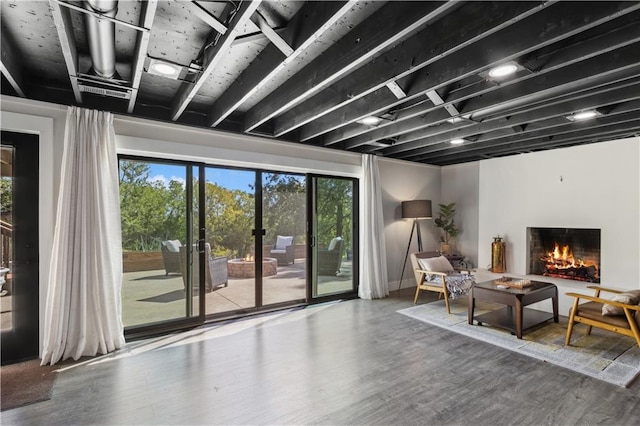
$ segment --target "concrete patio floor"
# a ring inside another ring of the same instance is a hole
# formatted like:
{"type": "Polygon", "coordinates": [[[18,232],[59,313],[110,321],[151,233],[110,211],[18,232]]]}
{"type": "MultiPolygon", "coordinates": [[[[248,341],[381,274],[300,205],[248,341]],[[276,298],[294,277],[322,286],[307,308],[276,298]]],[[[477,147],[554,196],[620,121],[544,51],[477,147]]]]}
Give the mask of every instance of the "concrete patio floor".
{"type": "MultiPolygon", "coordinates": [[[[182,276],[178,274],[170,274],[166,277],[164,269],[124,273],[122,287],[123,319],[125,327],[146,324],[173,319],[184,318],[186,313],[185,291],[182,276]]],[[[264,278],[263,291],[263,304],[267,305],[295,300],[302,300],[306,298],[306,266],[305,259],[297,259],[293,265],[278,266],[277,274],[264,278]]],[[[220,287],[211,292],[206,293],[205,299],[207,315],[255,307],[255,287],[253,278],[230,278],[226,287],[220,287]]],[[[318,294],[326,295],[351,289],[351,261],[344,261],[339,276],[319,276],[318,294]]],[[[194,298],[194,315],[198,314],[197,293],[194,298]]]]}

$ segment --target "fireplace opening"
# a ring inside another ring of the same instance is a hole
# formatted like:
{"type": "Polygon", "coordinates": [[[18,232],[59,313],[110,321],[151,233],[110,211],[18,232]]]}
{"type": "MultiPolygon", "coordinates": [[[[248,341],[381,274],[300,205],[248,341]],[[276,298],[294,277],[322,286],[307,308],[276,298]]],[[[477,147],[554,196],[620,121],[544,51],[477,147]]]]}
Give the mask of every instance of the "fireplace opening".
{"type": "Polygon", "coordinates": [[[539,275],[595,283],[600,283],[600,229],[554,228],[532,228],[527,228],[527,236],[529,247],[528,274],[539,275]]]}

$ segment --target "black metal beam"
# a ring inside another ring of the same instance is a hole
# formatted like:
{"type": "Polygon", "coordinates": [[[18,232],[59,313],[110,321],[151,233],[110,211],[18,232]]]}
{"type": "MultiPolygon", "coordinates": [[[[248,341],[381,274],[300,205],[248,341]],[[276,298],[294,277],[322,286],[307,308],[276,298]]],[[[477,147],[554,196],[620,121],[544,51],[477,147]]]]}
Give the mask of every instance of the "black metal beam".
{"type": "MultiPolygon", "coordinates": [[[[363,130],[363,126],[358,126],[360,135],[347,139],[348,134],[333,132],[325,136],[325,144],[333,143],[344,140],[344,149],[354,149],[361,145],[380,139],[393,137],[429,127],[436,132],[442,132],[442,129],[434,129],[434,124],[440,123],[446,127],[445,120],[450,118],[429,103],[425,103],[398,113],[394,120],[388,124],[384,123],[374,130],[363,130]]],[[[553,52],[550,59],[548,51],[545,55],[544,66],[542,61],[538,61],[535,70],[536,74],[546,73],[575,62],[608,52],[617,48],[625,46],[640,40],[640,22],[627,25],[612,32],[600,36],[588,43],[582,43],[577,47],[573,45],[553,52]]],[[[501,89],[504,85],[497,85],[493,82],[487,80],[448,92],[445,98],[448,104],[457,103],[501,89]]],[[[525,72],[518,77],[510,79],[506,84],[510,85],[531,77],[531,73],[525,72]]],[[[449,130],[465,126],[464,123],[456,125],[448,124],[449,130]]],[[[526,67],[529,62],[535,62],[536,58],[523,63],[526,67]]]]}
{"type": "MultiPolygon", "coordinates": [[[[436,62],[419,71],[419,78],[407,92],[407,97],[403,101],[424,95],[426,91],[444,88],[456,81],[471,75],[477,74],[493,66],[506,61],[515,59],[541,48],[566,39],[626,14],[640,9],[640,4],[627,2],[591,2],[587,4],[572,2],[560,2],[520,21],[518,25],[510,26],[487,37],[478,42],[457,51],[450,55],[446,56],[446,60],[436,62]]],[[[366,116],[378,114],[401,103],[395,99],[391,104],[387,97],[375,92],[360,99],[356,106],[352,103],[348,108],[338,109],[320,118],[310,125],[315,129],[327,130],[353,122],[366,116]]],[[[306,134],[318,134],[317,130],[306,134]]],[[[303,133],[308,131],[302,128],[303,133]]]]}
{"type": "MultiPolygon", "coordinates": [[[[407,76],[455,51],[463,48],[490,34],[540,10],[543,6],[534,2],[469,2],[430,25],[415,35],[405,40],[396,48],[385,52],[368,63],[332,85],[328,89],[317,94],[283,114],[275,119],[276,136],[284,134],[298,127],[311,122],[332,111],[343,107],[376,90],[383,89],[389,83],[407,76]]],[[[313,123],[302,130],[302,140],[308,140],[320,134],[313,123]]]]}
{"type": "Polygon", "coordinates": [[[612,129],[618,129],[626,131],[636,130],[640,131],[640,121],[638,113],[640,109],[640,101],[632,101],[628,106],[620,109],[620,113],[583,122],[572,122],[566,121],[566,124],[549,129],[545,129],[521,135],[516,135],[489,141],[473,142],[460,146],[454,147],[450,145],[437,154],[433,153],[417,157],[412,161],[434,161],[438,159],[449,157],[462,158],[469,155],[492,155],[497,153],[521,150],[524,147],[544,146],[545,141],[551,144],[572,139],[590,137],[612,129]]]}
{"type": "Polygon", "coordinates": [[[245,119],[245,131],[250,131],[267,121],[281,114],[371,60],[378,54],[410,35],[429,22],[439,17],[451,8],[456,7],[455,2],[388,2],[365,21],[358,25],[345,36],[329,48],[319,57],[312,61],[300,71],[280,86],[279,90],[270,94],[247,112],[245,119]]]}
{"type": "Polygon", "coordinates": [[[321,2],[308,2],[298,11],[280,34],[282,38],[295,48],[294,52],[285,59],[279,49],[270,43],[258,56],[240,75],[234,82],[220,97],[211,108],[208,119],[212,127],[217,126],[275,76],[282,72],[286,65],[300,56],[308,46],[324,33],[331,29],[332,25],[347,13],[353,6],[356,0],[321,2]]]}

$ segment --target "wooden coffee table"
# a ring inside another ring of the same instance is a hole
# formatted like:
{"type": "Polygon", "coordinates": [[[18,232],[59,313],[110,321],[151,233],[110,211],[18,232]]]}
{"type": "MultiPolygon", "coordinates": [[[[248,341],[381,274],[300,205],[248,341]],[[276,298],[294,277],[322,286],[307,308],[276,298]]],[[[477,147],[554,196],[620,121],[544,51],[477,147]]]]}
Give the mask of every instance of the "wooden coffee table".
{"type": "Polygon", "coordinates": [[[557,287],[553,284],[545,282],[531,281],[531,286],[520,289],[512,287],[504,288],[496,287],[503,283],[493,280],[475,284],[469,293],[468,316],[468,323],[472,325],[475,318],[479,325],[486,323],[515,332],[518,339],[522,339],[523,331],[536,325],[553,318],[554,322],[558,323],[558,294],[557,287]],[[506,305],[504,308],[475,316],[474,313],[476,300],[506,305]],[[524,309],[525,306],[551,298],[552,302],[553,314],[531,309],[524,309]]]}

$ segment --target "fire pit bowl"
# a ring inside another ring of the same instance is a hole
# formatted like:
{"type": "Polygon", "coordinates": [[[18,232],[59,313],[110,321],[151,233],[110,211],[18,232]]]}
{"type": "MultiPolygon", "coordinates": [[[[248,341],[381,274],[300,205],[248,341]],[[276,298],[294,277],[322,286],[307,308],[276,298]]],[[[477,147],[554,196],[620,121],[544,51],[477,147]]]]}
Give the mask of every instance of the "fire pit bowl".
{"type": "MultiPolygon", "coordinates": [[[[236,258],[228,260],[228,276],[234,278],[251,278],[255,277],[255,260],[248,260],[240,258],[236,258]]],[[[277,259],[273,258],[264,258],[262,264],[262,269],[263,277],[272,276],[277,274],[277,259]]]]}

